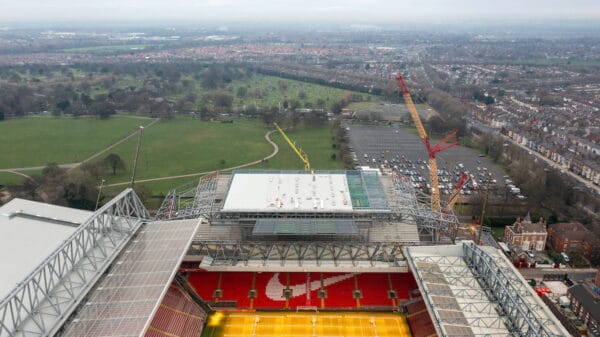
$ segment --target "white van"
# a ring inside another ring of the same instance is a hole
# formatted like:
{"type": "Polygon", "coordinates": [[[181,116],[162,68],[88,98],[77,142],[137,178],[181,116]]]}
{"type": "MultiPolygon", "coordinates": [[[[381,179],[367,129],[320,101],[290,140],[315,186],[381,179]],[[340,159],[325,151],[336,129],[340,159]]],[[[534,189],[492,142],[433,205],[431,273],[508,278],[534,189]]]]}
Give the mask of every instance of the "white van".
{"type": "Polygon", "coordinates": [[[561,255],[566,263],[569,263],[570,261],[569,256],[564,252],[562,252],[561,255]]]}

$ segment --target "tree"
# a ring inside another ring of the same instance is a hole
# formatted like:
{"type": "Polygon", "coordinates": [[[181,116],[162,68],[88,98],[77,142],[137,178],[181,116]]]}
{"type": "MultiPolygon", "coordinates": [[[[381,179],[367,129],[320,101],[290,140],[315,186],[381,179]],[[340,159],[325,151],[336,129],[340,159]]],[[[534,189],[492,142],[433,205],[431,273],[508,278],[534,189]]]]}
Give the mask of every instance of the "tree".
{"type": "Polygon", "coordinates": [[[63,100],[56,104],[56,107],[62,111],[62,112],[66,112],[64,111],[71,106],[69,100],[63,100]]]}
{"type": "Polygon", "coordinates": [[[301,100],[304,100],[306,98],[306,94],[304,90],[300,90],[298,94],[298,98],[301,100]]]}
{"type": "Polygon", "coordinates": [[[118,154],[110,153],[104,160],[105,165],[112,169],[112,174],[115,175],[117,170],[117,169],[122,170],[126,169],[125,168],[125,164],[121,157],[118,154]]]}

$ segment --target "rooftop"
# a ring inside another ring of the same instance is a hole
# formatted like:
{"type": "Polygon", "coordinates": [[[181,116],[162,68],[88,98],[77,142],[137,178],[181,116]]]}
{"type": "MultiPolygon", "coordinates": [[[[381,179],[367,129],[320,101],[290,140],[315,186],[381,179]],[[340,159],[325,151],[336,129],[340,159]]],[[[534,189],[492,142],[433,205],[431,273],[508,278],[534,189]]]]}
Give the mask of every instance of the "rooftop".
{"type": "Polygon", "coordinates": [[[381,183],[377,174],[373,172],[349,171],[317,171],[313,172],[291,171],[272,171],[268,172],[254,171],[239,171],[233,173],[223,203],[222,212],[297,212],[324,213],[339,212],[348,213],[360,210],[378,210],[389,211],[387,200],[381,183]]]}
{"type": "Polygon", "coordinates": [[[532,329],[540,336],[567,336],[568,333],[503,254],[499,250],[489,247],[477,246],[468,241],[456,245],[436,246],[421,246],[405,247],[404,251],[410,268],[414,274],[439,336],[461,335],[466,336],[507,336],[525,334],[532,329]]]}
{"type": "Polygon", "coordinates": [[[0,207],[0,268],[2,272],[0,279],[0,300],[7,296],[15,287],[19,283],[67,239],[76,231],[76,227],[91,217],[92,212],[63,207],[32,201],[17,198],[0,207]]]}
{"type": "Polygon", "coordinates": [[[594,292],[591,288],[589,284],[577,284],[568,289],[568,291],[585,309],[596,322],[600,322],[600,296],[594,292]]]}

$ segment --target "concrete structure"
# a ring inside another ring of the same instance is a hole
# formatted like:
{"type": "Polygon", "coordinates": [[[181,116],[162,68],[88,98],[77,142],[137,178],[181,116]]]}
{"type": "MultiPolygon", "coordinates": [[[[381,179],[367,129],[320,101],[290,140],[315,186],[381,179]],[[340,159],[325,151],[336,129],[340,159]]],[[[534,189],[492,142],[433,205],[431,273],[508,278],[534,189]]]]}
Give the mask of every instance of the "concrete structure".
{"type": "Polygon", "coordinates": [[[581,249],[588,256],[593,248],[600,244],[598,239],[593,232],[592,232],[580,223],[573,222],[571,223],[559,223],[548,225],[548,241],[554,250],[561,253],[569,249],[581,249]]]}
{"type": "Polygon", "coordinates": [[[512,226],[506,226],[505,232],[506,242],[511,248],[519,247],[523,250],[534,250],[539,251],[544,250],[547,238],[546,224],[543,219],[536,223],[532,223],[529,214],[522,220],[518,218],[512,226]]]}

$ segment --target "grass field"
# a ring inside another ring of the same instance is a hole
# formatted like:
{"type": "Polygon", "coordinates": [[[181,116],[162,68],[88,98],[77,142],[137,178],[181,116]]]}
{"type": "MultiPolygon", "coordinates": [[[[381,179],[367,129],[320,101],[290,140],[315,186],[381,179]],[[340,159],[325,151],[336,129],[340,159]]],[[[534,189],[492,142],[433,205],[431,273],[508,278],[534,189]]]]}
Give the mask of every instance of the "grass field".
{"type": "Polygon", "coordinates": [[[37,117],[9,120],[0,122],[0,168],[12,168],[38,166],[44,166],[49,163],[69,163],[82,161],[95,153],[108,146],[136,130],[137,126],[147,124],[152,120],[116,116],[105,120],[94,118],[69,118],[37,117]]]}
{"type": "MultiPolygon", "coordinates": [[[[241,81],[233,81],[227,88],[230,94],[234,96],[233,106],[238,107],[254,105],[261,107],[278,107],[281,102],[282,108],[285,100],[291,101],[296,99],[302,107],[310,106],[314,108],[323,108],[328,109],[350,91],[315,84],[271,76],[255,74],[249,80],[241,81]],[[245,97],[241,98],[236,96],[237,91],[240,86],[245,86],[249,89],[245,97]],[[279,90],[279,82],[285,83],[286,90],[279,90]],[[323,100],[325,104],[321,105],[317,104],[319,99],[323,100]],[[258,91],[262,94],[260,96],[254,95],[254,91],[258,91]],[[304,99],[300,98],[300,91],[304,92],[304,99]]],[[[359,93],[365,99],[370,99],[373,104],[378,104],[380,97],[363,93],[359,93]]]]}
{"type": "MultiPolygon", "coordinates": [[[[342,169],[343,165],[341,161],[336,159],[332,160],[331,155],[335,153],[336,157],[339,151],[331,146],[335,142],[332,140],[333,134],[331,127],[327,126],[313,129],[303,129],[289,130],[285,131],[289,138],[295,141],[300,148],[307,153],[312,169],[322,170],[337,169],[342,169]]],[[[274,133],[271,138],[279,145],[279,152],[277,156],[265,163],[259,165],[255,168],[274,169],[294,169],[303,170],[303,163],[279,133],[274,133]]]]}
{"type": "Polygon", "coordinates": [[[287,337],[302,337],[349,336],[410,337],[411,335],[408,325],[404,316],[400,314],[388,313],[303,312],[292,313],[268,312],[244,313],[231,313],[217,312],[210,316],[201,337],[249,336],[262,337],[272,336],[287,337]]]}
{"type": "MultiPolygon", "coordinates": [[[[161,121],[144,130],[136,178],[139,180],[220,170],[261,159],[273,152],[273,148],[264,138],[265,133],[274,129],[255,119],[235,119],[234,123],[208,122],[181,116],[172,120],[161,121]]],[[[79,162],[136,130],[139,124],[146,124],[151,120],[117,116],[104,120],[89,118],[64,118],[40,117],[6,121],[0,124],[0,153],[7,153],[0,158],[0,168],[43,166],[51,162],[64,163],[79,162]]],[[[338,151],[332,147],[332,131],[329,125],[312,129],[300,128],[288,131],[288,135],[308,153],[313,169],[341,169],[343,164],[330,156],[338,151]]],[[[267,162],[251,167],[259,169],[303,169],[303,164],[279,134],[275,133],[272,138],[279,146],[279,154],[267,162]]],[[[133,137],[110,151],[119,154],[127,167],[113,176],[107,169],[104,178],[107,184],[125,182],[130,179],[137,137],[133,137]]],[[[143,183],[154,193],[164,193],[198,177],[189,177],[143,183]]],[[[22,177],[9,173],[1,173],[0,185],[22,182],[22,177]]],[[[106,189],[106,193],[119,192],[124,186],[106,189]]]]}
{"type": "MultiPolygon", "coordinates": [[[[144,131],[136,175],[136,179],[145,179],[202,172],[216,170],[249,162],[265,157],[272,152],[272,146],[265,141],[264,134],[269,130],[258,120],[236,119],[234,123],[207,122],[196,119],[186,118],[161,121],[144,131]]],[[[116,176],[110,175],[106,177],[108,183],[128,181],[131,173],[137,138],[132,138],[111,151],[121,156],[126,164],[126,170],[118,172],[116,176]]]]}
{"type": "MultiPolygon", "coordinates": [[[[272,153],[273,148],[264,138],[265,133],[273,129],[256,120],[236,119],[233,124],[209,122],[186,118],[179,118],[174,120],[159,122],[144,132],[136,177],[137,180],[220,170],[260,159],[272,153]]],[[[288,136],[295,140],[308,154],[312,167],[316,169],[339,169],[343,167],[341,161],[331,159],[331,154],[338,152],[332,146],[332,130],[328,125],[312,129],[301,128],[287,132],[288,136]]],[[[247,168],[252,169],[303,169],[303,164],[278,132],[271,137],[279,145],[279,153],[269,161],[247,168]]],[[[105,178],[108,184],[129,181],[131,174],[131,166],[136,140],[132,139],[113,150],[126,161],[126,170],[105,178]]],[[[187,177],[141,183],[155,194],[162,194],[199,177],[187,177]]],[[[115,193],[121,190],[124,186],[108,188],[106,193],[115,193]]]]}

